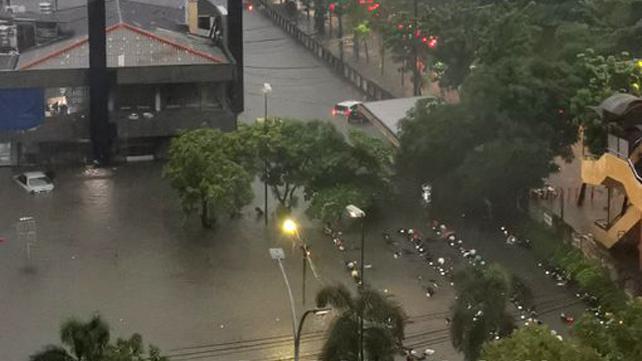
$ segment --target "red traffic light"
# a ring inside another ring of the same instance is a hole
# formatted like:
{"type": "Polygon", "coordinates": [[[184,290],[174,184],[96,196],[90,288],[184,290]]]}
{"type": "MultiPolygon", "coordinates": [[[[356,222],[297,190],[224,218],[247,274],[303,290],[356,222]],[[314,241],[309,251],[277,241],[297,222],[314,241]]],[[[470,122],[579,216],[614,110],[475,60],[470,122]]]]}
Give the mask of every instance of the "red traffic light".
{"type": "Polygon", "coordinates": [[[431,37],[429,41],[428,42],[428,47],[430,48],[434,48],[436,47],[438,42],[436,37],[431,37]]]}

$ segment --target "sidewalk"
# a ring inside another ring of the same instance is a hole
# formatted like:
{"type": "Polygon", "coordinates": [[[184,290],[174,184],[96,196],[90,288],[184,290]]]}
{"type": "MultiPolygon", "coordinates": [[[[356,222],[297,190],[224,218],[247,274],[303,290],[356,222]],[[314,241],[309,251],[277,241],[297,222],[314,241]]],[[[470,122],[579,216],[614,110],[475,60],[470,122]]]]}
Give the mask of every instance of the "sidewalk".
{"type": "MultiPolygon", "coordinates": [[[[352,42],[353,36],[348,22],[344,19],[343,30],[344,34],[343,59],[346,63],[359,70],[363,75],[379,84],[396,97],[408,97],[413,96],[412,72],[401,73],[401,64],[395,61],[387,48],[381,58],[381,35],[373,31],[369,35],[367,40],[368,56],[362,43],[360,47],[360,58],[356,59],[352,42]],[[383,58],[383,73],[380,67],[383,58]]],[[[319,41],[323,46],[337,57],[341,57],[340,40],[337,36],[338,20],[336,16],[329,17],[325,24],[325,34],[319,36],[314,28],[314,10],[310,11],[309,20],[306,13],[300,8],[296,22],[297,28],[319,41]]],[[[425,82],[421,92],[425,95],[442,96],[438,83],[431,83],[425,82]]],[[[443,98],[450,103],[457,102],[459,98],[456,91],[449,91],[443,93],[443,98]]],[[[285,14],[284,4],[280,4],[280,0],[272,0],[275,8],[281,9],[283,14],[285,14]]]]}

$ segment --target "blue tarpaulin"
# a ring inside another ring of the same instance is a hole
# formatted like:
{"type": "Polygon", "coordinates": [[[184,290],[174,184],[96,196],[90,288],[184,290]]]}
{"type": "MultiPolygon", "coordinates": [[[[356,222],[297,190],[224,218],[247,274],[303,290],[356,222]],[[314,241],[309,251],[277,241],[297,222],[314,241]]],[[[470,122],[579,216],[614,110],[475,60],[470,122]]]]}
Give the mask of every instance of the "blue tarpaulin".
{"type": "Polygon", "coordinates": [[[38,88],[27,88],[23,89],[0,89],[0,130],[24,130],[36,127],[42,123],[45,117],[44,94],[44,89],[38,88]]]}

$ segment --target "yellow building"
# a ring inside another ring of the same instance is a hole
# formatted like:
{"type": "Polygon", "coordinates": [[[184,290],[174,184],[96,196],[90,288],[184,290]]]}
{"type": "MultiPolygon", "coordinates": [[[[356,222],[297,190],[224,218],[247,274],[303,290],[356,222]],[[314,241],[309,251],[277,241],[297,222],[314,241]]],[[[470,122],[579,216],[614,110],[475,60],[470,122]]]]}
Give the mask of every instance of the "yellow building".
{"type": "Polygon", "coordinates": [[[642,271],[642,99],[629,94],[616,94],[607,99],[594,109],[601,115],[603,121],[609,123],[611,130],[608,136],[608,144],[607,151],[600,156],[585,156],[582,161],[581,172],[582,183],[592,185],[602,185],[607,188],[606,219],[594,220],[592,232],[596,241],[611,251],[617,250],[617,253],[637,263],[638,268],[642,271]],[[611,194],[617,194],[621,195],[615,202],[611,194]]]}

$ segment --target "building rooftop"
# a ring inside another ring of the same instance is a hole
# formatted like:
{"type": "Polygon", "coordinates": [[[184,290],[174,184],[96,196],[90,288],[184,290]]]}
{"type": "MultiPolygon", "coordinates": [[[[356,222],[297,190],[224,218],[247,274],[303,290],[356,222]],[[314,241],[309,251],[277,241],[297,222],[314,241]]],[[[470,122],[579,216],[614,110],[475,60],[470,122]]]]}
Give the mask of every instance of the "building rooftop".
{"type": "MultiPolygon", "coordinates": [[[[188,34],[185,25],[185,14],[183,9],[128,0],[106,0],[107,67],[163,66],[174,65],[217,64],[230,62],[224,52],[205,37],[188,34]]],[[[54,18],[59,24],[64,37],[46,45],[31,48],[21,54],[17,66],[17,70],[40,69],[62,69],[85,68],[89,66],[87,30],[87,7],[83,5],[59,9],[55,14],[46,15],[54,18]]],[[[42,19],[44,15],[36,12],[16,13],[16,19],[42,19]]]]}
{"type": "Polygon", "coordinates": [[[408,111],[414,107],[418,100],[426,98],[425,96],[420,96],[416,97],[400,98],[387,100],[363,103],[362,105],[386,127],[393,134],[398,134],[400,122],[403,118],[405,118],[408,111]]]}

